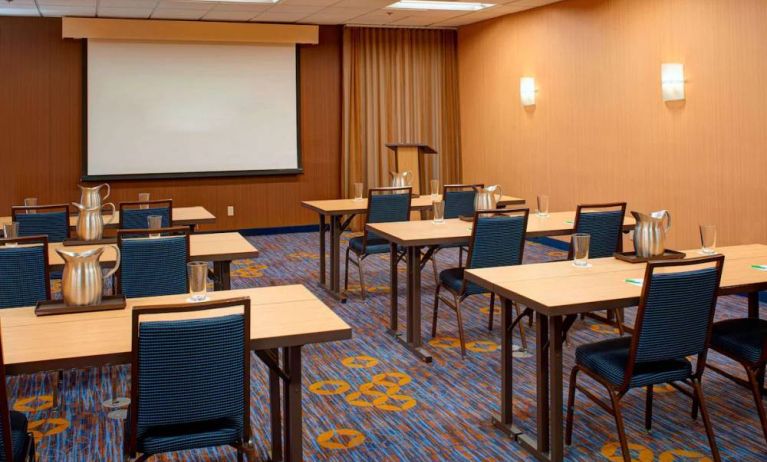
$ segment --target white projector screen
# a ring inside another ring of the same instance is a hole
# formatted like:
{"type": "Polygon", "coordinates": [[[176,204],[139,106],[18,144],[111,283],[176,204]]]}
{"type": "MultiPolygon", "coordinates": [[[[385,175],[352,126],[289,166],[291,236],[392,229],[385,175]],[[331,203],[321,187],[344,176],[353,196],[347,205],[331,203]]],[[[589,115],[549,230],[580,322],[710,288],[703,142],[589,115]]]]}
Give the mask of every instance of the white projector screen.
{"type": "Polygon", "coordinates": [[[158,178],[301,173],[298,122],[297,58],[296,45],[228,44],[145,42],[89,40],[87,44],[87,146],[84,165],[84,179],[158,178]]]}

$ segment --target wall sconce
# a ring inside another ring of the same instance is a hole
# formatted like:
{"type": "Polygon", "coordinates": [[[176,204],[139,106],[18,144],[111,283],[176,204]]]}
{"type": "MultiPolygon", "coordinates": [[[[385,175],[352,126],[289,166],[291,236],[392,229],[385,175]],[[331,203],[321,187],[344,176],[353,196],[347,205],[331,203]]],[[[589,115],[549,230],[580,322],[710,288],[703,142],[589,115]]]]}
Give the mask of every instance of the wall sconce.
{"type": "Polygon", "coordinates": [[[661,66],[661,73],[662,95],[663,101],[674,101],[685,100],[685,90],[684,65],[679,63],[663,63],[661,66]]]}
{"type": "Polygon", "coordinates": [[[536,92],[535,79],[532,77],[522,77],[520,80],[520,99],[523,106],[534,106],[536,103],[536,92]]]}

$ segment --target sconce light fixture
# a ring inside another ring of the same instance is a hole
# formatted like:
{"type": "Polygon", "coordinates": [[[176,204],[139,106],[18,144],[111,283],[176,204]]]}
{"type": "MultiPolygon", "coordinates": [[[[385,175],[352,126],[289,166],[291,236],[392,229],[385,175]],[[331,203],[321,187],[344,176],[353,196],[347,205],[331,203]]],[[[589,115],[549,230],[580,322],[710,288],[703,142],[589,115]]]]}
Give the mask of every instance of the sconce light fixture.
{"type": "Polygon", "coordinates": [[[663,63],[661,66],[661,77],[662,95],[663,101],[676,101],[685,100],[685,88],[684,65],[680,63],[663,63]]]}
{"type": "Polygon", "coordinates": [[[520,80],[520,96],[521,102],[523,106],[532,106],[536,104],[536,93],[535,78],[531,77],[522,77],[520,80]]]}

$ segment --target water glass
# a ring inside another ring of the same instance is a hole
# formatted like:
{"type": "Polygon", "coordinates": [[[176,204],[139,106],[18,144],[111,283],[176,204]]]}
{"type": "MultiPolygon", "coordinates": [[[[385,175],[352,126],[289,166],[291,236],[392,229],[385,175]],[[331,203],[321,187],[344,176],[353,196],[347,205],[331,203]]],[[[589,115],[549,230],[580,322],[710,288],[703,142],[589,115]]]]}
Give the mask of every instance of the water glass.
{"type": "Polygon", "coordinates": [[[716,245],[717,236],[716,225],[700,225],[701,252],[704,254],[714,254],[716,245]]]}
{"type": "Polygon", "coordinates": [[[440,192],[439,190],[440,184],[438,179],[434,179],[430,180],[430,190],[432,198],[435,199],[439,196],[440,192]]]}
{"type": "Polygon", "coordinates": [[[190,295],[191,301],[198,302],[206,300],[208,264],[202,261],[192,261],[187,264],[190,295]]]}
{"type": "Polygon", "coordinates": [[[590,235],[583,233],[575,233],[572,237],[573,255],[574,259],[573,264],[578,267],[589,267],[589,262],[588,264],[590,241],[590,235]]]}
{"type": "MultiPolygon", "coordinates": [[[[139,193],[138,196],[138,200],[141,202],[145,202],[150,201],[150,193],[139,193]]],[[[142,204],[144,205],[140,205],[140,209],[148,209],[150,205],[146,204],[142,204]]]]}
{"type": "MultiPolygon", "coordinates": [[[[27,207],[33,207],[38,205],[38,198],[34,197],[24,198],[24,206],[27,207]]],[[[37,212],[34,210],[27,210],[26,213],[29,214],[34,214],[37,212]]]]}
{"type": "Polygon", "coordinates": [[[363,195],[364,187],[363,183],[359,182],[355,182],[353,186],[354,186],[354,199],[355,201],[359,201],[363,200],[363,195]]]}
{"type": "MultiPolygon", "coordinates": [[[[162,216],[158,215],[149,215],[147,218],[148,225],[148,229],[153,230],[162,228],[162,216]]],[[[151,233],[149,238],[155,238],[161,235],[158,233],[151,233]]]]}
{"type": "MultiPolygon", "coordinates": [[[[3,224],[3,234],[5,239],[13,239],[18,238],[18,233],[19,225],[16,221],[11,223],[3,224]]],[[[9,246],[7,247],[17,246],[17,243],[9,243],[4,245],[9,246]]]]}
{"type": "Polygon", "coordinates": [[[444,201],[433,201],[433,224],[440,224],[444,223],[444,213],[445,205],[444,201]]]}
{"type": "Polygon", "coordinates": [[[540,217],[549,217],[549,195],[537,195],[537,215],[540,217]]]}

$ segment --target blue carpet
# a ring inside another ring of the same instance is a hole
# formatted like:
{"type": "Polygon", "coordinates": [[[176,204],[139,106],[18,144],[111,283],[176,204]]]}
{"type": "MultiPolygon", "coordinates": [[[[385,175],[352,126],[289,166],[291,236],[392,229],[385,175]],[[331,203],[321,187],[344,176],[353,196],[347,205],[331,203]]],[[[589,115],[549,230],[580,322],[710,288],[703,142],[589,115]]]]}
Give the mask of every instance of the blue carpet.
{"type": "MultiPolygon", "coordinates": [[[[309,346],[304,349],[304,455],[307,460],[350,461],[519,461],[534,460],[490,426],[489,415],[499,412],[499,329],[486,330],[488,298],[478,295],[467,299],[464,321],[469,350],[466,360],[461,360],[454,313],[447,309],[440,310],[439,337],[426,346],[435,357],[432,365],[420,363],[385,333],[388,309],[388,257],[371,257],[366,260],[366,280],[370,291],[365,302],[359,298],[356,267],[351,267],[351,294],[347,304],[336,303],[318,287],[317,233],[300,233],[248,237],[262,253],[258,259],[238,261],[232,277],[234,288],[301,283],[306,285],[353,327],[354,338],[349,341],[309,346]]],[[[36,437],[39,461],[87,461],[122,460],[122,423],[108,419],[101,402],[110,396],[110,370],[120,375],[123,396],[129,388],[128,367],[66,371],[61,410],[51,410],[50,383],[45,374],[9,378],[11,406],[26,413],[36,437]]],[[[701,422],[689,419],[690,400],[680,393],[662,387],[656,394],[653,431],[647,434],[643,427],[644,394],[637,390],[625,397],[625,419],[633,460],[643,462],[708,461],[709,450],[701,422]]],[[[724,460],[767,461],[767,444],[762,440],[749,392],[708,371],[703,380],[719,445],[724,460]]],[[[620,461],[612,417],[579,395],[577,405],[573,446],[566,449],[567,461],[620,461]]],[[[533,330],[527,330],[530,353],[518,355],[515,364],[515,417],[522,428],[533,431],[535,416],[533,330]]],[[[269,447],[265,367],[256,359],[252,371],[253,425],[258,451],[266,459],[269,447]]],[[[616,335],[612,328],[590,321],[576,323],[565,356],[565,368],[569,374],[575,346],[616,335]]],[[[167,455],[157,460],[210,461],[235,461],[234,450],[222,448],[167,455]]],[[[530,241],[526,248],[525,263],[564,259],[566,252],[530,241]]],[[[429,264],[423,274],[424,338],[428,342],[434,282],[429,264]]],[[[733,296],[720,299],[717,318],[740,317],[746,314],[746,298],[733,296]]],[[[438,262],[442,270],[457,262],[457,251],[440,252],[438,262]]],[[[709,360],[741,375],[739,367],[712,353],[709,360]]],[[[405,287],[400,277],[400,323],[404,326],[405,287]]],[[[597,384],[592,384],[596,393],[603,393],[597,384]]]]}

